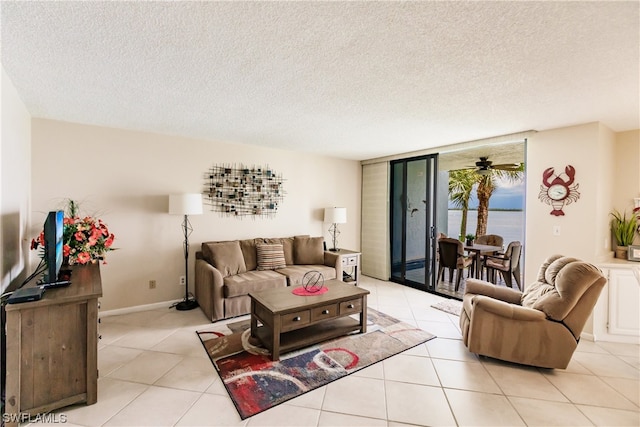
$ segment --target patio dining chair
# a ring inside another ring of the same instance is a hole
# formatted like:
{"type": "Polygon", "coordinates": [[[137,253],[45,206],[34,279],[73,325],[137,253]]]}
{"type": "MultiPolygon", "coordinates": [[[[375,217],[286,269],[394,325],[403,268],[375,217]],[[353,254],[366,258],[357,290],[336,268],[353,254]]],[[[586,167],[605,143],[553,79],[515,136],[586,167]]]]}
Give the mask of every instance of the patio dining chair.
{"type": "Polygon", "coordinates": [[[522,290],[521,283],[520,261],[522,250],[522,244],[518,241],[510,242],[504,254],[494,255],[486,255],[484,265],[487,271],[487,279],[491,282],[495,284],[497,283],[497,277],[496,272],[500,272],[501,275],[506,285],[510,288],[512,287],[512,276],[515,280],[519,290],[522,290]]]}
{"type": "MultiPolygon", "coordinates": [[[[485,245],[498,246],[502,247],[504,240],[502,236],[494,234],[488,234],[479,236],[475,239],[475,243],[485,245]]],[[[489,255],[493,255],[493,252],[481,252],[479,258],[476,253],[471,253],[470,256],[472,260],[473,264],[470,271],[480,271],[480,277],[476,277],[482,280],[482,272],[484,271],[484,267],[485,257],[489,255]],[[481,263],[478,269],[477,263],[481,263]]]]}
{"type": "Polygon", "coordinates": [[[439,256],[438,259],[439,266],[438,277],[438,281],[444,280],[444,272],[445,268],[449,270],[449,282],[452,282],[453,272],[455,270],[457,274],[455,287],[455,291],[458,291],[461,279],[465,268],[467,268],[471,265],[472,260],[464,255],[464,246],[462,242],[456,239],[450,238],[439,238],[438,243],[439,256]]]}

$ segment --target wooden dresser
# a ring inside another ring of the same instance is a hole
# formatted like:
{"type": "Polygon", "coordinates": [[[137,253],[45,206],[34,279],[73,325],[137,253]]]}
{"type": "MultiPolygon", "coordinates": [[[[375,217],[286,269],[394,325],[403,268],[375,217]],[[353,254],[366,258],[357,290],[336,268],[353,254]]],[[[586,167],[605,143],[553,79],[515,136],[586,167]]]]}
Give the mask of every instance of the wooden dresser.
{"type": "MultiPolygon", "coordinates": [[[[102,289],[99,263],[74,266],[70,286],[46,290],[40,301],[6,305],[6,413],[9,419],[14,420],[25,414],[35,415],[80,402],[91,404],[97,402],[97,384],[98,298],[102,296],[102,289]]],[[[11,421],[6,425],[16,425],[11,421]]]]}

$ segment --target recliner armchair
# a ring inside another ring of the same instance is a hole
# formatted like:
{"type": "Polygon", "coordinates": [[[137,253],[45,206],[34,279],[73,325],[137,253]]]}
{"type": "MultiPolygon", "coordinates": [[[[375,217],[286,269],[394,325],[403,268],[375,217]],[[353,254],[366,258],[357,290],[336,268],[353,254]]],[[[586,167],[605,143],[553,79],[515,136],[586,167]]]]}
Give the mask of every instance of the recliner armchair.
{"type": "Polygon", "coordinates": [[[460,324],[464,343],[471,352],[507,361],[544,368],[566,368],[578,344],[583,328],[595,305],[606,280],[598,268],[581,260],[554,254],[546,260],[540,268],[536,282],[530,285],[522,292],[475,279],[467,279],[460,324]]]}

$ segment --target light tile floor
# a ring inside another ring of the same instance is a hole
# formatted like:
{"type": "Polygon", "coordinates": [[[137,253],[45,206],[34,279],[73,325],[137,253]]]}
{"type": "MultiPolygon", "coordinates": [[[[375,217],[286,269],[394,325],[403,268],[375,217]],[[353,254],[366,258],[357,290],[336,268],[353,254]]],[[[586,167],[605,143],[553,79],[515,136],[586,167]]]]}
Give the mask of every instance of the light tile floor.
{"type": "Polygon", "coordinates": [[[432,308],[440,297],[396,284],[364,277],[361,285],[371,291],[369,306],[436,334],[438,338],[245,420],[241,420],[194,331],[210,325],[200,309],[182,312],[167,308],[103,318],[100,327],[98,402],[90,406],[78,405],[57,411],[66,416],[68,426],[409,426],[459,425],[464,426],[640,426],[640,349],[638,345],[582,341],[567,370],[553,370],[524,367],[470,354],[462,343],[457,317],[432,308]]]}

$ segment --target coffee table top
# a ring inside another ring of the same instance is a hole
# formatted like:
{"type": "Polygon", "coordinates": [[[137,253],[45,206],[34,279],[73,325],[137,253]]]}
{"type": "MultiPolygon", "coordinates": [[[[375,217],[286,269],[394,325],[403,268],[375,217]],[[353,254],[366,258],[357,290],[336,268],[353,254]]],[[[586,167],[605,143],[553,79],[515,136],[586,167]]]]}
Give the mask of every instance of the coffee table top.
{"type": "Polygon", "coordinates": [[[370,293],[368,290],[337,280],[328,280],[323,283],[329,290],[321,295],[301,296],[291,293],[295,287],[291,286],[249,293],[249,297],[262,305],[274,314],[294,310],[309,308],[335,302],[347,300],[353,298],[361,297],[370,293]]]}

